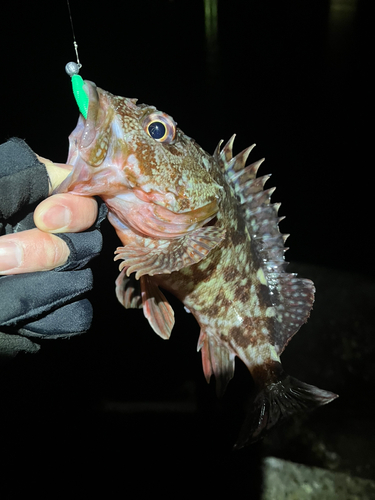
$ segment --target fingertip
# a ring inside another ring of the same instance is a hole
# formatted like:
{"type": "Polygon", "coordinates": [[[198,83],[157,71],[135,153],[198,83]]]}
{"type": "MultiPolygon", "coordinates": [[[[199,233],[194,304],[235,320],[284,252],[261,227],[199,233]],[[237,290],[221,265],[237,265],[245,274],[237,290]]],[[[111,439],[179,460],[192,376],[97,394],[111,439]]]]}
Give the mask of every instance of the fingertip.
{"type": "Polygon", "coordinates": [[[97,203],[95,199],[88,197],[83,197],[68,193],[64,194],[57,194],[50,197],[40,203],[34,213],[34,221],[36,226],[43,231],[52,233],[75,232],[81,232],[91,227],[94,223],[96,219],[98,210],[97,203]]]}
{"type": "Polygon", "coordinates": [[[65,164],[55,163],[50,160],[43,157],[37,155],[38,160],[45,165],[50,181],[50,190],[49,194],[51,194],[54,189],[58,187],[69,174],[73,167],[71,165],[65,164]]]}
{"type": "Polygon", "coordinates": [[[33,229],[7,235],[1,236],[0,255],[2,251],[6,258],[0,267],[0,274],[8,275],[50,270],[65,264],[69,256],[70,252],[69,248],[65,242],[57,236],[39,230],[35,228],[33,229]]]}
{"type": "Polygon", "coordinates": [[[72,213],[70,209],[66,206],[61,204],[56,204],[52,199],[52,203],[45,203],[41,208],[37,209],[34,213],[34,221],[37,227],[42,230],[46,232],[69,231],[69,226],[72,220],[72,213]]]}

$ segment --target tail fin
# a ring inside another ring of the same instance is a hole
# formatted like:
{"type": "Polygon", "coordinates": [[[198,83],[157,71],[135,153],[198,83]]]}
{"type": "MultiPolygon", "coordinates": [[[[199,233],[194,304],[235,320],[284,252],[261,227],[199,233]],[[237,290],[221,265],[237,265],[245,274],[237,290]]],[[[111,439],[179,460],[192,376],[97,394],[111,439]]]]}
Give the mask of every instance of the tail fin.
{"type": "Polygon", "coordinates": [[[245,420],[234,448],[239,449],[258,440],[263,437],[269,429],[291,416],[292,414],[313,409],[321,405],[327,404],[339,396],[300,381],[290,376],[285,376],[284,378],[263,388],[256,396],[251,409],[245,420]]]}

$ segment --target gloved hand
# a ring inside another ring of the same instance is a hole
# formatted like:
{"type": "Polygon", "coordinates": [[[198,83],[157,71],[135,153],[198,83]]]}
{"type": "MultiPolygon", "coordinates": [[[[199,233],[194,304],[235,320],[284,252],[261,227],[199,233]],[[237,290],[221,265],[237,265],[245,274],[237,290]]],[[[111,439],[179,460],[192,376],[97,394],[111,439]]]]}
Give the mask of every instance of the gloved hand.
{"type": "Polygon", "coordinates": [[[87,266],[88,262],[101,251],[102,239],[99,229],[100,222],[106,217],[107,209],[100,200],[98,213],[93,199],[74,196],[69,194],[55,196],[59,201],[68,195],[66,203],[73,213],[73,218],[60,228],[52,230],[55,234],[46,233],[52,225],[50,216],[56,213],[56,225],[59,225],[54,196],[47,198],[55,186],[47,172],[54,172],[54,182],[58,184],[69,172],[69,166],[59,169],[47,160],[40,161],[23,140],[12,139],[0,147],[0,356],[13,356],[20,351],[35,352],[41,347],[37,340],[69,337],[87,331],[92,321],[92,307],[85,295],[92,287],[92,272],[87,266]],[[90,229],[83,232],[59,232],[64,231],[80,231],[89,225],[90,229]],[[11,263],[18,256],[18,268],[11,263]],[[33,214],[38,225],[43,231],[35,227],[33,214]],[[61,178],[56,180],[55,170],[61,178]]]}

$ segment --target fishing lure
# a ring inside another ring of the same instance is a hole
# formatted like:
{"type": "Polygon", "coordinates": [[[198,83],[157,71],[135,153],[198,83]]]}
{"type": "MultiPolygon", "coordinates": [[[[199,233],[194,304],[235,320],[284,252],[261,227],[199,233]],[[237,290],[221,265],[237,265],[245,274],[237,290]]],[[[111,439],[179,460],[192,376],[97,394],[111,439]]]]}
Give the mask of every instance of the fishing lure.
{"type": "Polygon", "coordinates": [[[75,98],[80,111],[86,120],[87,116],[89,102],[89,98],[84,89],[84,82],[82,78],[79,74],[80,65],[73,62],[69,62],[65,67],[66,73],[71,77],[73,92],[75,98]]]}

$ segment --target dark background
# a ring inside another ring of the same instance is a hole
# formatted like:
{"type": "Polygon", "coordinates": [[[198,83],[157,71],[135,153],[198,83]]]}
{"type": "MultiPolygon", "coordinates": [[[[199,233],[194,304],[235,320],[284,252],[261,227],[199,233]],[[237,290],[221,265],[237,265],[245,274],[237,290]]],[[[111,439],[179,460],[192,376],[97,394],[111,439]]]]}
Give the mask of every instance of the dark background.
{"type": "MultiPolygon", "coordinates": [[[[280,214],[287,216],[280,230],[289,234],[287,260],[308,271],[306,276],[323,280],[321,297],[329,297],[353,283],[350,277],[355,272],[355,290],[366,288],[373,276],[372,221],[373,191],[370,128],[370,70],[373,57],[370,0],[218,1],[218,19],[205,20],[204,1],[192,0],[106,1],[95,7],[93,2],[71,0],[71,8],[82,68],[82,77],[115,94],[134,97],[172,115],[183,131],[212,153],[218,141],[236,133],[235,152],[257,142],[250,159],[266,158],[260,174],[273,173],[268,185],[278,186],[272,200],[282,202],[280,214]]],[[[3,375],[4,424],[9,440],[6,454],[12,470],[32,470],[36,489],[52,474],[75,491],[94,491],[100,477],[107,486],[127,492],[137,485],[139,492],[165,489],[172,494],[195,486],[203,475],[206,490],[249,492],[258,490],[261,481],[258,470],[262,444],[234,455],[229,450],[238,429],[235,397],[218,409],[212,388],[206,388],[195,348],[199,332],[196,323],[175,303],[177,319],[171,341],[163,342],[153,334],[140,311],[123,311],[114,298],[113,284],[118,268],[111,258],[118,243],[110,227],[104,223],[105,242],[102,256],[93,265],[96,282],[92,300],[96,312],[92,331],[80,339],[45,345],[38,356],[17,358],[3,375]],[[134,401],[145,403],[148,409],[141,411],[134,401]],[[33,458],[38,449],[44,458],[33,458]]],[[[75,57],[66,1],[54,2],[14,2],[2,7],[1,52],[2,88],[0,141],[15,136],[25,139],[34,151],[59,163],[67,160],[68,138],[79,116],[64,65],[75,57]]],[[[343,373],[343,365],[322,377],[322,364],[330,362],[338,337],[318,342],[299,358],[299,343],[294,346],[297,372],[305,357],[311,368],[308,381],[338,392],[344,382],[363,385],[361,371],[343,373]],[[320,363],[312,353],[322,353],[320,363]]],[[[231,394],[247,390],[247,374],[239,365],[231,394]]],[[[349,302],[337,302],[336,318],[340,317],[349,302]]],[[[340,417],[343,407],[336,414],[320,412],[320,419],[340,417]]],[[[322,329],[332,320],[328,313],[322,329]]],[[[352,295],[344,298],[352,304],[352,295]]]]}

